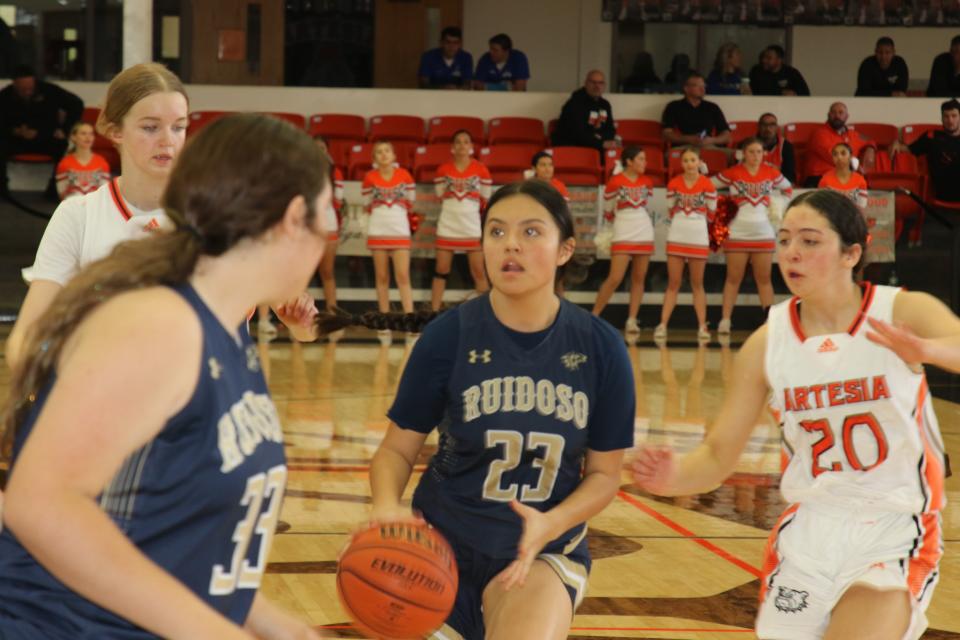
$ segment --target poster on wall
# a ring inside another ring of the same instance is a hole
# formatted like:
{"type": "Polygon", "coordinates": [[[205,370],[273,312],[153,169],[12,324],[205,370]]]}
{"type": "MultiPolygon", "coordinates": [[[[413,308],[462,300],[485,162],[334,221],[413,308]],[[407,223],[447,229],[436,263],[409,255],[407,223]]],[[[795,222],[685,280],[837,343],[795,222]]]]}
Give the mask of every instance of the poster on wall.
{"type": "Polygon", "coordinates": [[[960,0],[603,0],[602,20],[620,22],[674,22],[748,24],[766,26],[800,24],[862,26],[931,26],[960,24],[960,0]]]}

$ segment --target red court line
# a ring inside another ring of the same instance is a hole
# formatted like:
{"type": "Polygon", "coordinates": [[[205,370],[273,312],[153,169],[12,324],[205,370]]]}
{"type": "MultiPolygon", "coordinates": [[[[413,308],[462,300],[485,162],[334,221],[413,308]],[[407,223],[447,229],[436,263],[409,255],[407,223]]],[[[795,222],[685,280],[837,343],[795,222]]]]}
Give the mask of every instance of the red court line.
{"type": "Polygon", "coordinates": [[[715,554],[758,578],[762,577],[762,572],[757,568],[708,541],[698,536],[691,531],[633,497],[623,491],[619,491],[617,495],[623,500],[644,512],[663,524],[715,554]]]}

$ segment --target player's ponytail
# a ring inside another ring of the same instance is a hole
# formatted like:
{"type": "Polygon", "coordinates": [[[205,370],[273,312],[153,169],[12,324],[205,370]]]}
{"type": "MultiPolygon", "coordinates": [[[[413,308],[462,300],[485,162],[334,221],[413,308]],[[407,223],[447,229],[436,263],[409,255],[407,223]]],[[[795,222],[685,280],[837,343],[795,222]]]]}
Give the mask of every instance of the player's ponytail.
{"type": "Polygon", "coordinates": [[[319,314],[317,318],[318,331],[320,335],[326,335],[350,326],[362,326],[370,329],[402,331],[413,333],[420,333],[426,325],[438,316],[443,311],[421,311],[405,313],[369,311],[355,315],[338,308],[333,311],[319,314]]]}
{"type": "Polygon", "coordinates": [[[12,452],[17,428],[27,416],[41,390],[48,384],[67,340],[86,317],[101,304],[122,293],[136,289],[160,285],[172,286],[187,282],[201,256],[219,256],[247,238],[257,238],[281,221],[290,201],[301,196],[307,202],[307,224],[313,226],[316,200],[329,183],[327,159],[309,137],[286,122],[266,116],[243,114],[222,118],[204,128],[186,147],[170,177],[161,203],[175,226],[174,232],[156,231],[149,238],[121,243],[106,257],[85,267],[62,289],[46,311],[28,331],[22,353],[27,354],[13,372],[10,397],[4,414],[0,456],[7,459],[12,452]],[[236,153],[242,143],[245,153],[236,153]]]}

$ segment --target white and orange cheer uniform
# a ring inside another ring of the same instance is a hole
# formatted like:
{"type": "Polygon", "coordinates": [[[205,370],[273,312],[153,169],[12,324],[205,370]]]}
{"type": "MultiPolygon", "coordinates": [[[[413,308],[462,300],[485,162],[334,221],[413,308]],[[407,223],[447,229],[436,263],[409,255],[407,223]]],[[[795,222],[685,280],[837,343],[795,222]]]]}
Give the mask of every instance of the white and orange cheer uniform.
{"type": "Polygon", "coordinates": [[[558,190],[568,203],[570,200],[570,195],[567,186],[561,181],[555,178],[551,178],[550,183],[553,187],[558,190]]]}
{"type": "Polygon", "coordinates": [[[862,210],[867,206],[868,198],[868,186],[866,180],[862,174],[856,172],[852,172],[847,182],[843,183],[839,180],[835,170],[831,170],[821,177],[818,187],[830,189],[842,193],[848,197],[862,210]]]}
{"type": "Polygon", "coordinates": [[[408,217],[415,200],[415,182],[407,171],[401,168],[395,168],[390,179],[385,179],[376,168],[368,172],[364,178],[362,185],[362,193],[366,210],[370,216],[367,237],[367,247],[372,250],[411,249],[411,234],[408,217]]]}
{"type": "Polygon", "coordinates": [[[914,370],[891,351],[866,338],[868,316],[892,323],[894,301],[900,289],[865,283],[860,314],[845,333],[806,337],[800,324],[802,307],[796,298],[774,306],[769,313],[765,359],[766,377],[772,389],[772,408],[782,421],[784,466],[780,489],[789,505],[770,535],[764,560],[757,631],[759,638],[821,638],[829,622],[831,611],[849,587],[859,583],[876,588],[904,590],[912,595],[913,617],[907,638],[918,638],[926,626],[924,614],[939,576],[938,565],[942,552],[940,512],[944,505],[945,454],[923,369],[914,370]]]}
{"type": "Polygon", "coordinates": [[[717,204],[717,190],[711,180],[705,176],[700,176],[692,187],[687,187],[682,174],[669,181],[667,188],[667,196],[668,212],[671,220],[667,240],[666,254],[685,258],[706,259],[709,255],[710,248],[709,244],[708,223],[715,215],[717,204]]]}
{"type": "Polygon", "coordinates": [[[332,196],[330,204],[324,212],[324,226],[327,231],[327,240],[330,242],[336,242],[339,238],[339,218],[338,214],[344,203],[344,180],[342,172],[339,168],[334,168],[333,173],[332,196]]]}
{"type": "Polygon", "coordinates": [[[792,185],[775,166],[764,163],[759,166],[756,175],[751,175],[745,166],[741,164],[725,169],[714,178],[716,186],[729,189],[730,195],[738,206],[737,214],[729,225],[729,235],[723,245],[724,251],[737,252],[775,252],[775,231],[770,220],[770,206],[774,191],[778,191],[785,197],[789,198],[792,194],[792,185]]]}
{"type": "Polygon", "coordinates": [[[124,241],[145,237],[148,232],[159,229],[173,230],[173,223],[162,209],[146,211],[135,208],[123,199],[118,188],[117,178],[92,193],[67,199],[59,205],[48,223],[37,251],[34,265],[21,271],[25,281],[45,280],[64,285],[84,266],[109,254],[116,245],[124,241]]]}
{"type": "Polygon", "coordinates": [[[461,172],[452,161],[438,166],[434,181],[437,194],[443,201],[437,224],[435,248],[451,251],[481,251],[481,214],[491,194],[492,184],[491,176],[486,166],[472,158],[467,167],[461,172]]]}
{"type": "Polygon", "coordinates": [[[56,170],[56,182],[59,195],[62,200],[95,191],[110,180],[111,172],[108,162],[101,156],[94,153],[87,164],[81,164],[74,154],[65,155],[58,164],[56,170]]]}
{"type": "Polygon", "coordinates": [[[613,235],[610,252],[616,254],[651,255],[654,250],[654,231],[652,218],[647,209],[649,199],[652,195],[653,183],[649,176],[639,175],[633,182],[622,172],[611,177],[604,190],[604,211],[607,219],[613,219],[613,235]]]}

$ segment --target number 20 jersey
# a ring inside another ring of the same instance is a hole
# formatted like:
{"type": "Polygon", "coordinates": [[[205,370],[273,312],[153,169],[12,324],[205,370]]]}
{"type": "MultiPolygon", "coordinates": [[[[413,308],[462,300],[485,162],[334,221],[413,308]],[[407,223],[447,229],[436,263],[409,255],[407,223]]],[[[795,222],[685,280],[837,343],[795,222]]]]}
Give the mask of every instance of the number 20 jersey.
{"type": "Polygon", "coordinates": [[[801,306],[797,297],[774,306],[769,313],[765,363],[766,375],[772,390],[772,408],[782,423],[784,469],[781,482],[782,495],[790,503],[815,503],[853,509],[874,509],[885,512],[922,513],[940,510],[944,505],[944,450],[924,373],[911,370],[894,352],[867,339],[867,316],[891,323],[897,288],[865,284],[859,315],[845,333],[805,337],[800,322],[801,306]]]}
{"type": "MultiPolygon", "coordinates": [[[[189,402],[163,426],[152,440],[129,456],[98,498],[100,507],[139,550],[217,611],[240,625],[244,623],[264,571],[285,488],[286,470],[281,428],[259,365],[256,348],[243,326],[238,329],[241,338],[238,343],[222,326],[189,284],[175,288],[194,309],[203,327],[203,343],[201,360],[183,366],[201,368],[198,383],[189,402]]],[[[71,591],[32,557],[8,529],[0,533],[0,637],[12,640],[39,638],[62,640],[98,639],[137,640],[156,637],[71,591]]],[[[47,396],[48,389],[38,395],[37,403],[16,436],[13,469],[15,474],[16,458],[47,396]]]]}

